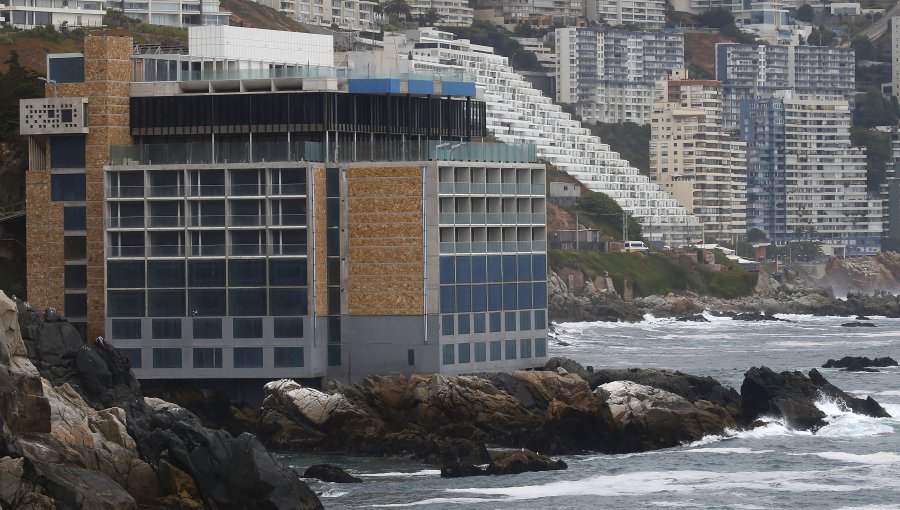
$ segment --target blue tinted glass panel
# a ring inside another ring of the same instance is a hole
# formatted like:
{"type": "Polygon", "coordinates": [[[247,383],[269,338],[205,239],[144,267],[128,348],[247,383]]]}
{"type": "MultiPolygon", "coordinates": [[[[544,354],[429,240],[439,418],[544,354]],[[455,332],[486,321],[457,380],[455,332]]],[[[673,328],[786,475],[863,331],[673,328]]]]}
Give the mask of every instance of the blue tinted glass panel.
{"type": "Polygon", "coordinates": [[[182,368],[182,354],[180,348],[153,348],[153,368],[182,368]]]}
{"type": "Polygon", "coordinates": [[[457,316],[458,320],[458,334],[463,335],[470,334],[470,314],[461,314],[457,316]]]}
{"type": "Polygon", "coordinates": [[[274,319],[274,334],[275,338],[303,338],[304,334],[303,327],[303,318],[299,317],[280,317],[274,319]]]}
{"type": "Polygon", "coordinates": [[[441,315],[441,334],[445,336],[453,335],[455,330],[455,319],[453,315],[441,315]]]}
{"type": "Polygon", "coordinates": [[[546,310],[535,310],[534,315],[534,329],[537,330],[546,329],[546,310]]]}
{"type": "Polygon", "coordinates": [[[85,201],[85,178],[84,174],[61,174],[61,175],[51,175],[51,199],[54,201],[85,201]]]}
{"type": "Polygon", "coordinates": [[[502,294],[502,285],[498,284],[493,284],[488,286],[488,299],[489,305],[488,309],[492,311],[501,310],[503,309],[502,294]]]}
{"type": "Polygon", "coordinates": [[[226,309],[227,302],[225,289],[198,289],[198,290],[188,290],[189,302],[189,312],[192,317],[200,316],[201,317],[220,317],[227,314],[226,309]]]}
{"type": "Polygon", "coordinates": [[[141,323],[140,319],[121,319],[117,320],[112,320],[112,339],[140,339],[142,335],[141,330],[141,323]]]}
{"type": "Polygon", "coordinates": [[[501,256],[497,255],[492,255],[487,257],[488,269],[488,280],[491,282],[503,282],[502,273],[502,267],[501,256]]]}
{"type": "Polygon", "coordinates": [[[478,342],[474,344],[474,350],[475,362],[485,362],[486,360],[487,347],[485,342],[478,342]]]}
{"type": "Polygon", "coordinates": [[[47,68],[48,79],[56,83],[77,83],[84,82],[84,56],[72,56],[70,57],[53,57],[47,59],[48,70],[47,68]]]}
{"type": "Polygon", "coordinates": [[[222,368],[222,348],[193,348],[193,368],[222,368]]]}
{"type": "Polygon", "coordinates": [[[534,342],[535,357],[547,357],[547,346],[545,338],[536,338],[534,342]]]}
{"type": "Polygon", "coordinates": [[[502,315],[500,312],[490,313],[490,332],[498,332],[502,331],[502,315]]]}
{"type": "Polygon", "coordinates": [[[514,340],[505,340],[505,359],[512,360],[517,358],[517,341],[513,339],[514,340]]]}
{"type": "Polygon", "coordinates": [[[505,313],[505,331],[516,331],[517,323],[517,313],[511,311],[505,313]]]}
{"type": "Polygon", "coordinates": [[[472,311],[477,312],[487,311],[487,285],[472,285],[472,311]]]}
{"type": "MultiPolygon", "coordinates": [[[[51,140],[51,168],[55,169],[66,168],[85,168],[85,140],[84,135],[76,135],[74,136],[53,136],[51,140]]],[[[81,188],[82,198],[79,200],[84,200],[83,196],[84,190],[84,176],[82,173],[81,178],[81,188]]]]}
{"type": "Polygon", "coordinates": [[[441,286],[440,291],[440,303],[441,313],[455,313],[456,297],[455,287],[451,286],[441,286]]]}
{"type": "Polygon", "coordinates": [[[181,339],[182,323],[181,319],[175,318],[173,319],[153,319],[152,324],[152,339],[181,339]]]}
{"type": "Polygon", "coordinates": [[[532,258],[532,272],[533,280],[538,281],[542,281],[547,279],[547,266],[546,255],[539,255],[535,254],[532,258]]]}
{"type": "Polygon", "coordinates": [[[497,361],[501,360],[502,346],[501,341],[491,341],[490,344],[490,361],[497,361]]]}
{"type": "Polygon", "coordinates": [[[483,312],[479,314],[473,314],[473,329],[475,334],[481,333],[485,333],[486,329],[486,316],[483,312]]]}
{"type": "Polygon", "coordinates": [[[64,230],[86,230],[86,207],[80,206],[70,206],[68,207],[64,207],[64,230]]]}
{"type": "Polygon", "coordinates": [[[328,345],[327,350],[327,358],[328,366],[341,366],[342,360],[342,351],[340,345],[328,345]]]}
{"type": "Polygon", "coordinates": [[[446,345],[442,346],[442,365],[450,365],[455,363],[454,350],[455,345],[451,344],[446,345]]]}
{"type": "Polygon", "coordinates": [[[147,294],[148,316],[153,317],[182,317],[186,316],[185,309],[185,293],[183,289],[177,290],[149,290],[147,294]]]}
{"type": "Polygon", "coordinates": [[[226,269],[225,260],[214,260],[210,261],[192,260],[188,262],[189,286],[194,287],[226,287],[226,269]]]}
{"type": "Polygon", "coordinates": [[[307,285],[307,266],[306,259],[272,259],[270,262],[270,272],[269,277],[270,285],[275,286],[303,286],[307,285]]]}
{"type": "Polygon", "coordinates": [[[531,311],[520,311],[520,320],[519,329],[522,331],[527,331],[531,330],[531,311]]]}
{"type": "Polygon", "coordinates": [[[269,288],[270,315],[275,316],[304,315],[308,315],[307,290],[304,286],[303,288],[269,288]]]}
{"type": "Polygon", "coordinates": [[[185,286],[185,265],[183,260],[158,260],[156,261],[148,261],[148,272],[147,283],[149,288],[172,288],[185,286]]]}
{"type": "Polygon", "coordinates": [[[518,255],[518,280],[523,281],[528,281],[532,280],[532,263],[530,255],[518,255]]]}
{"type": "Polygon", "coordinates": [[[461,285],[456,287],[456,312],[467,312],[471,311],[471,286],[467,285],[461,285]]]}
{"type": "Polygon", "coordinates": [[[256,260],[250,259],[237,259],[228,261],[228,280],[229,286],[264,286],[266,283],[266,273],[265,260],[261,259],[256,260]]]}
{"type": "Polygon", "coordinates": [[[535,282],[533,285],[533,308],[547,308],[547,285],[545,281],[543,282],[535,282]]]}
{"type": "Polygon", "coordinates": [[[474,283],[484,283],[487,281],[486,262],[486,256],[473,256],[471,264],[471,281],[474,283]]]}
{"type": "Polygon", "coordinates": [[[143,317],[145,314],[145,291],[108,291],[107,310],[109,317],[143,317]]]}
{"type": "Polygon", "coordinates": [[[276,368],[297,367],[304,367],[304,352],[302,347],[274,347],[274,365],[276,368]]]}
{"type": "Polygon", "coordinates": [[[519,352],[520,358],[531,358],[531,349],[532,345],[531,343],[531,339],[520,339],[520,348],[519,352]]]}
{"type": "Polygon", "coordinates": [[[118,352],[123,355],[129,360],[129,364],[131,368],[142,368],[142,357],[140,348],[118,348],[118,352]]]}
{"type": "Polygon", "coordinates": [[[518,308],[532,308],[532,283],[518,283],[518,308]]]}
{"type": "Polygon", "coordinates": [[[458,344],[458,363],[471,363],[471,344],[469,343],[458,344]]]}
{"type": "Polygon", "coordinates": [[[471,261],[469,256],[456,256],[456,283],[471,283],[471,261]]]}
{"type": "Polygon", "coordinates": [[[64,268],[64,285],[65,289],[85,289],[87,276],[86,266],[82,265],[66,265],[64,268]]]}
{"type": "Polygon", "coordinates": [[[234,338],[248,339],[253,338],[262,338],[263,332],[263,324],[261,318],[233,318],[233,334],[234,338]]]}
{"type": "Polygon", "coordinates": [[[144,261],[109,261],[107,264],[107,288],[143,288],[145,285],[144,272],[144,261]]]}
{"type": "Polygon", "coordinates": [[[229,289],[229,315],[236,316],[261,316],[266,315],[266,294],[265,289],[229,289]]]}
{"type": "Polygon", "coordinates": [[[233,352],[235,368],[261,368],[263,365],[263,353],[262,348],[235,347],[233,352]]]}
{"type": "Polygon", "coordinates": [[[454,257],[440,257],[440,284],[451,284],[455,283],[455,264],[454,257]]]}
{"type": "Polygon", "coordinates": [[[503,255],[503,282],[513,282],[517,281],[517,257],[514,255],[503,255]]]}
{"type": "Polygon", "coordinates": [[[65,294],[64,298],[65,316],[69,318],[78,317],[83,318],[87,316],[87,294],[65,294]]]}
{"type": "Polygon", "coordinates": [[[193,334],[193,338],[198,339],[222,339],[222,318],[195,318],[192,320],[193,334]]]}
{"type": "Polygon", "coordinates": [[[503,308],[508,310],[512,310],[517,308],[517,288],[515,283],[508,283],[503,285],[503,308]]]}

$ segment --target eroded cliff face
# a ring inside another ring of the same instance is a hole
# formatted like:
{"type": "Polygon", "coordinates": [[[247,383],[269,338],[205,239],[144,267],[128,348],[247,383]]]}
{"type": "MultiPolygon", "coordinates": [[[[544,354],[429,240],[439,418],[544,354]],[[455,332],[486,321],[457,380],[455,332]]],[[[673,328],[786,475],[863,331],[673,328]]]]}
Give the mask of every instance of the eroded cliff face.
{"type": "Polygon", "coordinates": [[[62,508],[129,509],[139,505],[160,508],[273,508],[296,509],[323,508],[316,497],[292,470],[276,462],[251,433],[237,436],[204,428],[194,415],[176,405],[144,398],[125,358],[103,341],[83,344],[73,327],[52,312],[39,313],[25,303],[11,300],[0,290],[0,406],[2,425],[0,436],[0,507],[50,509],[62,508]]]}
{"type": "Polygon", "coordinates": [[[894,295],[900,295],[900,254],[893,252],[883,252],[874,256],[845,259],[831,258],[828,262],[825,269],[825,275],[821,282],[822,285],[831,288],[835,296],[844,297],[851,293],[856,293],[870,295],[886,292],[894,295]]]}

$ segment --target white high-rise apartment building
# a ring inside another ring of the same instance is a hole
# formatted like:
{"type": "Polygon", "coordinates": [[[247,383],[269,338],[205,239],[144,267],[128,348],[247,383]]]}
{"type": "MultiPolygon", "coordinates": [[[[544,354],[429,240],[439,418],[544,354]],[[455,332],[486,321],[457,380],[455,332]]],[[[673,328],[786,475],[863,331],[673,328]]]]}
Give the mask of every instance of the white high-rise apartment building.
{"type": "Polygon", "coordinates": [[[578,20],[584,17],[585,12],[585,0],[472,0],[471,5],[476,10],[493,10],[494,16],[501,19],[508,24],[525,22],[547,26],[556,23],[567,25],[575,24],[578,20]]]}
{"type": "Polygon", "coordinates": [[[536,144],[539,157],[577,178],[592,190],[606,193],[641,223],[646,238],[673,246],[698,241],[701,229],[698,220],[669,195],[595,136],[550,99],[534,88],[508,64],[508,58],[494,54],[492,48],[473,44],[463,39],[455,39],[452,34],[432,29],[419,29],[417,41],[400,34],[385,38],[385,59],[366,51],[355,56],[361,60],[357,67],[372,59],[384,68],[387,62],[393,62],[398,68],[419,71],[456,71],[464,73],[477,83],[479,99],[486,101],[488,129],[498,141],[536,144]]]}
{"type": "Polygon", "coordinates": [[[625,30],[570,27],[556,30],[557,76],[557,101],[574,105],[579,116],[585,121],[609,123],[630,122],[645,124],[650,122],[653,104],[653,89],[656,81],[667,79],[672,70],[684,68],[684,35],[675,31],[655,32],[634,32],[625,30]]]}
{"type": "Polygon", "coordinates": [[[868,196],[866,184],[866,150],[852,146],[850,138],[851,109],[847,101],[802,99],[787,90],[774,93],[772,98],[743,100],[741,104],[740,131],[742,140],[747,143],[747,227],[763,230],[776,243],[806,240],[821,240],[825,253],[843,256],[863,255],[879,251],[882,228],[882,201],[868,196]]]}
{"type": "Polygon", "coordinates": [[[703,225],[704,235],[719,240],[733,240],[744,237],[746,230],[746,145],[725,131],[723,124],[721,83],[713,80],[688,80],[684,75],[672,80],[656,82],[654,109],[651,125],[650,164],[654,179],[666,191],[672,194],[680,204],[697,217],[703,225]]]}
{"type": "Polygon", "coordinates": [[[432,8],[442,17],[436,25],[445,26],[471,26],[473,19],[473,10],[469,4],[469,0],[410,0],[410,5],[414,16],[423,15],[432,8]]]}
{"type": "Polygon", "coordinates": [[[379,2],[367,0],[255,0],[260,3],[278,10],[299,22],[328,27],[335,25],[343,29],[370,32],[378,32],[377,18],[381,15],[375,12],[379,2]]]}
{"type": "Polygon", "coordinates": [[[891,53],[892,75],[892,94],[896,97],[900,97],[900,18],[896,17],[890,19],[891,27],[891,53]]]}
{"type": "Polygon", "coordinates": [[[0,24],[7,23],[19,28],[25,29],[48,25],[73,28],[80,27],[98,27],[103,25],[103,17],[106,11],[106,0],[0,0],[0,24]]]}
{"type": "Polygon", "coordinates": [[[181,27],[215,25],[229,25],[230,12],[221,10],[219,0],[125,0],[121,2],[110,2],[109,7],[115,9],[124,9],[124,14],[130,18],[138,19],[145,23],[170,26],[181,27]]]}
{"type": "Polygon", "coordinates": [[[665,26],[665,0],[586,0],[586,16],[589,21],[602,21],[611,26],[633,26],[637,28],[649,30],[662,30],[665,26]]]}

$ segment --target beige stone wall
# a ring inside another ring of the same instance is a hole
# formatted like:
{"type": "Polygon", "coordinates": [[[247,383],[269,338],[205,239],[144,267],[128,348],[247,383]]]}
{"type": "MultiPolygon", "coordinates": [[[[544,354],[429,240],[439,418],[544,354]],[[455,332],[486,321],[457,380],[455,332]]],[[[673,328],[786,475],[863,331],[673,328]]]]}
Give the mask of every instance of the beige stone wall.
{"type": "Polygon", "coordinates": [[[29,301],[40,309],[50,306],[56,307],[64,313],[64,284],[63,205],[50,201],[50,172],[46,170],[35,170],[26,172],[26,205],[28,213],[27,219],[26,242],[28,249],[27,280],[29,301]]]}
{"type": "Polygon", "coordinates": [[[356,315],[417,315],[423,313],[424,259],[422,196],[422,172],[420,167],[350,167],[347,178],[348,230],[347,262],[348,272],[348,313],[356,315]]]}
{"type": "Polygon", "coordinates": [[[327,267],[326,260],[327,256],[326,221],[326,200],[325,167],[313,167],[313,173],[314,212],[312,220],[315,224],[314,242],[315,246],[315,283],[315,310],[316,316],[327,316],[327,267]]]}

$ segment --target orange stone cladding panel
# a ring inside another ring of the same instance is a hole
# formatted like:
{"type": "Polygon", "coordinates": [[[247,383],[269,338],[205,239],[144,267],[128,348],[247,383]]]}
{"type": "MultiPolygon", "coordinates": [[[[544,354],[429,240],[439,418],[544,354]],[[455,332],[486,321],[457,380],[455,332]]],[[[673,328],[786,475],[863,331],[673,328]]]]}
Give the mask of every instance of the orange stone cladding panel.
{"type": "Polygon", "coordinates": [[[326,216],[326,200],[325,167],[314,167],[312,171],[313,175],[313,182],[314,204],[313,219],[315,226],[314,252],[315,262],[315,316],[327,316],[327,286],[328,278],[326,261],[327,257],[326,216]]]}
{"type": "Polygon", "coordinates": [[[64,314],[64,242],[63,204],[51,202],[50,189],[50,172],[46,170],[31,170],[26,173],[26,207],[28,212],[27,221],[26,238],[28,250],[27,279],[29,301],[39,308],[54,306],[64,314]]]}
{"type": "Polygon", "coordinates": [[[420,167],[350,167],[347,176],[347,230],[348,312],[352,315],[419,315],[423,314],[424,259],[422,192],[422,171],[420,167]]]}

